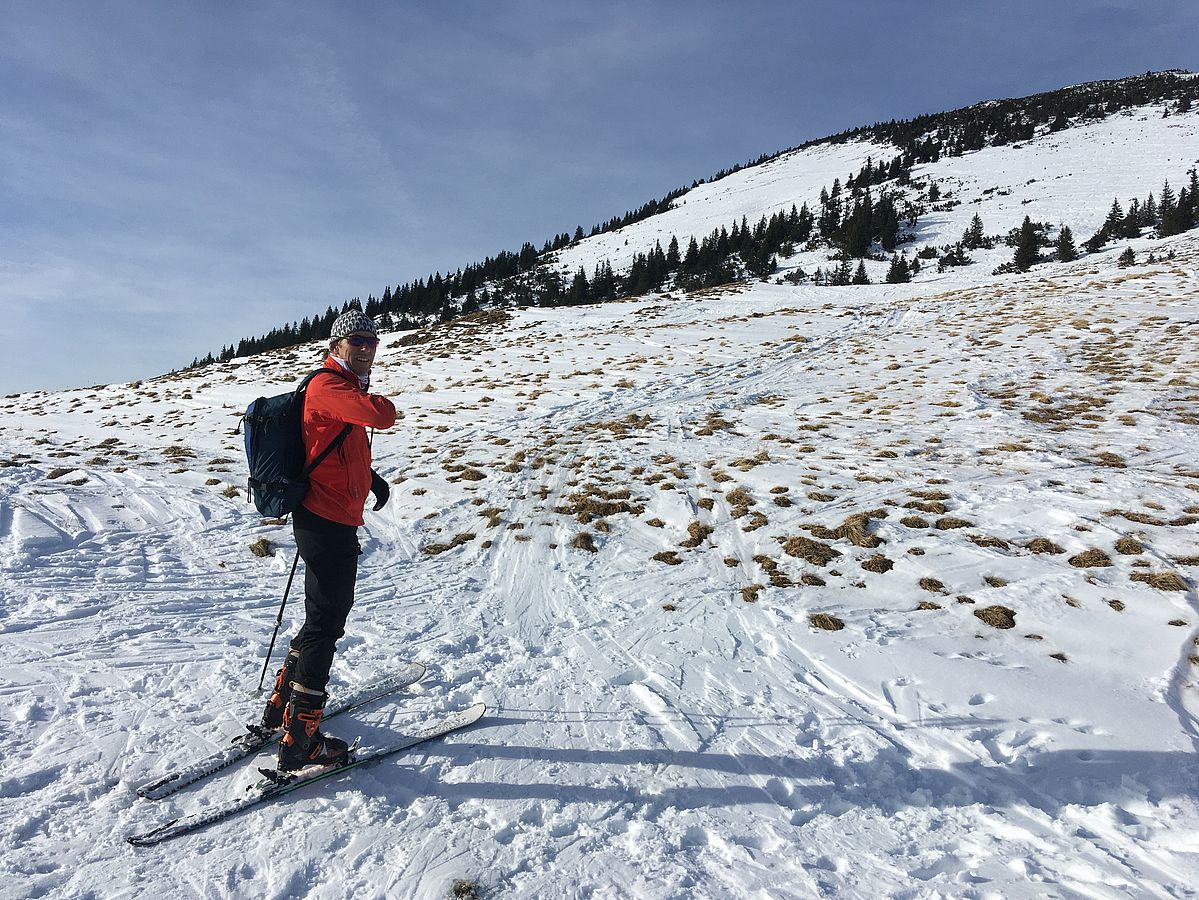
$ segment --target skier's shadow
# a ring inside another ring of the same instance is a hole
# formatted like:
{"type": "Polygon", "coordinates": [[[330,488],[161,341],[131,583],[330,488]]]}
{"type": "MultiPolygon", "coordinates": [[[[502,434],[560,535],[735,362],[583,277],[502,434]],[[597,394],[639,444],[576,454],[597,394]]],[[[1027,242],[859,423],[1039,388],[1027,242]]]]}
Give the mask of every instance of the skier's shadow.
{"type": "MultiPolygon", "coordinates": [[[[853,807],[874,807],[890,815],[907,807],[1030,806],[1052,815],[1067,805],[1092,806],[1148,797],[1154,803],[1170,797],[1199,797],[1199,756],[1182,751],[1064,750],[1031,753],[1009,766],[976,760],[943,768],[919,767],[900,746],[886,746],[868,760],[836,762],[818,750],[807,756],[645,748],[608,749],[471,742],[467,736],[489,727],[528,725],[527,719],[488,717],[456,739],[422,746],[419,761],[400,760],[398,768],[374,770],[380,782],[425,795],[438,795],[454,805],[469,800],[530,800],[617,804],[645,807],[650,815],[665,809],[767,805],[788,809],[792,824],[800,825],[828,810],[837,815],[853,807]],[[427,765],[436,758],[453,767],[495,761],[527,762],[528,766],[506,767],[504,780],[442,781],[440,766],[427,765]],[[526,773],[534,780],[517,780],[526,773]]],[[[786,721],[740,718],[741,727],[776,727],[786,721]]],[[[950,719],[923,724],[952,727],[950,719]]],[[[978,726],[981,720],[972,717],[960,723],[978,726]]],[[[592,725],[598,720],[585,716],[580,720],[592,725]]]]}

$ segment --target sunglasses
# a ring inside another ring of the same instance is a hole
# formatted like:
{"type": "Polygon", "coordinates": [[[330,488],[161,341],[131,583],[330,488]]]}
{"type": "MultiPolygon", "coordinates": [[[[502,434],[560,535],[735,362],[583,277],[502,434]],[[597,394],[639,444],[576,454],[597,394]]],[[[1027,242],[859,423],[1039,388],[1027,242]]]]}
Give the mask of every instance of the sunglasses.
{"type": "Polygon", "coordinates": [[[351,335],[344,338],[353,348],[376,347],[379,343],[378,337],[372,337],[357,335],[351,335]]]}

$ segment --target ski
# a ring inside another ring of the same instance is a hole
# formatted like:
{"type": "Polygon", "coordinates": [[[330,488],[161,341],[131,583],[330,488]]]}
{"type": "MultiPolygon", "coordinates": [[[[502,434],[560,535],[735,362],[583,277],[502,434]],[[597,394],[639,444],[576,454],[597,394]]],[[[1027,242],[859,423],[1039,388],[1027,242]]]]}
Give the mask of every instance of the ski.
{"type": "Polygon", "coordinates": [[[351,769],[374,762],[475,723],[485,714],[485,704],[479,703],[468,708],[428,722],[409,734],[381,747],[352,755],[348,761],[334,766],[306,769],[292,775],[282,775],[262,769],[265,778],[250,787],[245,795],[221,802],[209,810],[173,820],[148,832],[127,836],[127,841],[135,846],[150,846],[221,821],[264,802],[276,799],[318,781],[337,776],[351,769]]]}
{"type": "MultiPolygon", "coordinates": [[[[281,729],[265,735],[247,726],[247,733],[234,738],[230,745],[144,784],[136,789],[137,796],[145,799],[161,800],[235,763],[276,742],[282,734],[281,729]]],[[[396,672],[335,698],[324,713],[324,720],[359,708],[409,686],[422,678],[426,668],[418,663],[409,663],[396,672]]]]}

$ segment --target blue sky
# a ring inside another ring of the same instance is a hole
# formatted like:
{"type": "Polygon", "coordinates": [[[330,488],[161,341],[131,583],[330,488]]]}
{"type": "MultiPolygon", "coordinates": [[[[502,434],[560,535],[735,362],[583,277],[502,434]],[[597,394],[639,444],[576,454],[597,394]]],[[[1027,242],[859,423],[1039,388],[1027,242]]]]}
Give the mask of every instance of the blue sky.
{"type": "Polygon", "coordinates": [[[0,331],[9,349],[0,363],[0,392],[84,386],[158,375],[238,340],[404,282],[599,222],[737,163],[849,127],[1167,67],[1199,70],[1199,3],[1176,2],[793,2],[450,2],[442,5],[399,2],[44,2],[7,4],[0,30],[0,331]]]}

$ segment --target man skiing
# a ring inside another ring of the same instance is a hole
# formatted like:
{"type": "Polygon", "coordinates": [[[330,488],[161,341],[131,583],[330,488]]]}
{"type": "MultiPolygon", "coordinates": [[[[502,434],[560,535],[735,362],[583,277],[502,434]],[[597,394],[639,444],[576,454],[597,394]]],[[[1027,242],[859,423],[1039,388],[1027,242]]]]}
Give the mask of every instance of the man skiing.
{"type": "Polygon", "coordinates": [[[291,516],[298,552],[305,565],[305,622],[292,641],[262,717],[263,729],[285,728],[278,752],[278,770],[291,772],[311,764],[327,765],[342,762],[348,754],[347,742],[322,733],[319,728],[327,696],[325,691],[337,641],[342,634],[353,601],[360,546],[356,538],[368,492],[375,495],[374,511],[383,508],[389,497],[389,484],[371,468],[371,453],[366,428],[389,429],[396,421],[396,409],[387,397],[368,393],[369,377],[379,342],[375,323],[358,309],[351,309],[335,320],[330,333],[330,350],[323,367],[334,374],[313,379],[306,389],[302,426],[307,465],[349,424],[353,426],[340,446],[311,471],[309,492],[291,516]]]}

